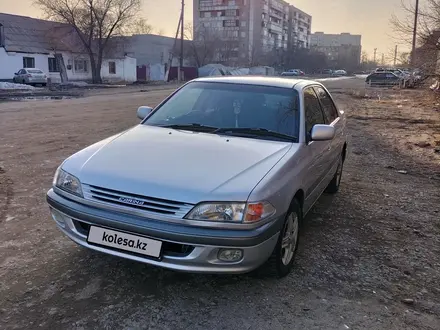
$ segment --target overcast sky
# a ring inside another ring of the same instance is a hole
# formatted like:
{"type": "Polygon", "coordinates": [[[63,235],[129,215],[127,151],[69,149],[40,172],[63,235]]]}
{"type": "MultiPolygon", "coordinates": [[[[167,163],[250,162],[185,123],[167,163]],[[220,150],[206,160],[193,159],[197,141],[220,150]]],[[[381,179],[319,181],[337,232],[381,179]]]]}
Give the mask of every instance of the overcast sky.
{"type": "MultiPolygon", "coordinates": [[[[354,34],[361,34],[363,48],[372,58],[374,49],[378,47],[378,58],[383,51],[386,55],[398,42],[393,38],[389,20],[392,14],[403,15],[400,8],[401,0],[287,0],[291,3],[308,13],[312,15],[312,32],[321,31],[328,33],[335,33],[348,32],[354,34]]],[[[174,35],[176,30],[179,17],[181,0],[143,0],[143,16],[148,19],[149,23],[155,26],[157,30],[161,30],[167,35],[174,35]]],[[[32,5],[33,0],[0,0],[0,12],[10,13],[42,18],[42,13],[32,5]]],[[[186,0],[186,14],[187,20],[192,20],[192,0],[186,0]]],[[[407,46],[402,44],[401,48],[407,46]]]]}

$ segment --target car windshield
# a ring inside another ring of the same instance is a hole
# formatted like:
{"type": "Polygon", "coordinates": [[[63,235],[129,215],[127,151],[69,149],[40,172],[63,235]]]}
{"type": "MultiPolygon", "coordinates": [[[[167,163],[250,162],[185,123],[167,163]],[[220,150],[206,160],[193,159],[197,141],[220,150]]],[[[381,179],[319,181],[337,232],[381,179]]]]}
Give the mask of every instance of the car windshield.
{"type": "Polygon", "coordinates": [[[299,115],[298,91],[288,88],[241,84],[210,82],[191,82],[181,89],[151,114],[142,124],[160,126],[167,126],[175,128],[181,126],[187,129],[205,127],[207,132],[216,133],[225,133],[229,127],[234,134],[249,137],[273,139],[277,137],[274,133],[291,137],[291,141],[297,142],[299,115]],[[242,128],[249,129],[260,129],[258,134],[252,135],[250,130],[246,131],[242,128]],[[261,134],[265,131],[273,134],[261,134]]]}
{"type": "Polygon", "coordinates": [[[33,69],[34,70],[27,69],[27,72],[30,73],[42,74],[43,72],[41,70],[37,70],[33,69]]]}

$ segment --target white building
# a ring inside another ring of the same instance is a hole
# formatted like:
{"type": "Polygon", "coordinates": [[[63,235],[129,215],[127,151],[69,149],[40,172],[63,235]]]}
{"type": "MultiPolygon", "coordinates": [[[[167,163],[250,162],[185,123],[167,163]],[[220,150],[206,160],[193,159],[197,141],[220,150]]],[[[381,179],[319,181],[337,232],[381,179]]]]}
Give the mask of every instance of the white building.
{"type": "MultiPolygon", "coordinates": [[[[76,33],[71,26],[64,24],[27,17],[0,13],[0,80],[12,80],[15,72],[23,68],[37,68],[42,70],[55,82],[60,81],[59,69],[54,57],[55,53],[62,54],[67,71],[69,81],[88,81],[92,79],[92,72],[89,57],[85,51],[76,33]]],[[[115,51],[109,56],[104,56],[101,71],[102,81],[117,81],[132,82],[136,81],[136,59],[125,53],[115,51]]]]}
{"type": "MultiPolygon", "coordinates": [[[[180,58],[180,40],[176,42],[175,38],[164,36],[149,34],[126,36],[117,38],[120,51],[126,52],[136,59],[136,61],[138,68],[137,72],[139,81],[162,81],[165,79],[168,66],[175,67],[179,66],[180,58]]],[[[191,66],[188,60],[184,59],[183,63],[184,67],[191,66]]],[[[189,46],[188,41],[185,41],[185,50],[189,46]]]]}
{"type": "Polygon", "coordinates": [[[236,57],[237,62],[252,61],[252,57],[275,50],[286,50],[296,47],[308,48],[310,43],[311,25],[312,17],[283,0],[193,0],[193,14],[194,34],[195,38],[199,38],[208,31],[214,36],[227,41],[236,57]]]}

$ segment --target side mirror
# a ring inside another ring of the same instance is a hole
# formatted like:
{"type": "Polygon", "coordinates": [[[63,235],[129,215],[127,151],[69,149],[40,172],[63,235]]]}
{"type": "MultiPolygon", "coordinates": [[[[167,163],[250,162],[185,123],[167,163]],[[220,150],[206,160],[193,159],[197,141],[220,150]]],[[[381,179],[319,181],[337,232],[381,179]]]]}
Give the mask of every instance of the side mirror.
{"type": "Polygon", "coordinates": [[[152,108],[147,106],[140,106],[137,111],[137,117],[142,120],[152,111],[152,108]]]}
{"type": "Polygon", "coordinates": [[[314,141],[325,141],[332,140],[335,136],[335,129],[333,126],[327,125],[318,124],[313,126],[311,133],[311,140],[314,141]]]}
{"type": "Polygon", "coordinates": [[[18,75],[17,71],[16,73],[15,71],[14,75],[18,75]]]}

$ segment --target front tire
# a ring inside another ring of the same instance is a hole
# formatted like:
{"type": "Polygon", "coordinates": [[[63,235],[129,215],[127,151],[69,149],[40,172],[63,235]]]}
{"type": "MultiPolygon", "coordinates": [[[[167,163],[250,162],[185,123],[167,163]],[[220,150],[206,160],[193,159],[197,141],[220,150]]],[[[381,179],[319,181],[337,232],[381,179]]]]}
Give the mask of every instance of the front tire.
{"type": "Polygon", "coordinates": [[[327,187],[326,190],[327,193],[335,194],[336,193],[339,191],[340,184],[342,176],[343,166],[344,161],[343,159],[343,155],[341,154],[336,172],[334,176],[327,187]]]}
{"type": "Polygon", "coordinates": [[[289,274],[293,266],[298,246],[299,240],[300,226],[302,222],[302,210],[298,200],[294,199],[288,212],[278,239],[278,241],[272,254],[266,263],[261,267],[269,276],[281,278],[289,274]]]}

